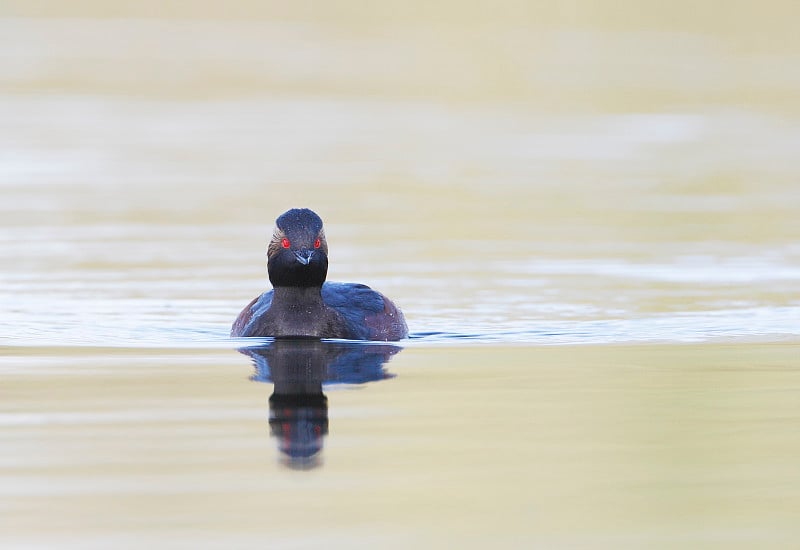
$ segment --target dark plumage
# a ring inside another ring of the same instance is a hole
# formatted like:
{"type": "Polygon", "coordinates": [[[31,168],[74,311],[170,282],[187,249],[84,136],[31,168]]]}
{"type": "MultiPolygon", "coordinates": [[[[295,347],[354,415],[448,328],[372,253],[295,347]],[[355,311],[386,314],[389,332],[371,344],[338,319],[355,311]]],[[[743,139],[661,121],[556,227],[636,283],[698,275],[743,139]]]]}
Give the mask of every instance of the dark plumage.
{"type": "Polygon", "coordinates": [[[326,282],[328,262],[328,249],[321,218],[310,209],[291,209],[276,219],[276,228],[268,247],[268,268],[269,278],[274,288],[253,300],[239,315],[232,327],[231,335],[235,337],[261,336],[337,338],[386,341],[403,339],[408,333],[403,314],[387,297],[363,284],[326,282]]]}

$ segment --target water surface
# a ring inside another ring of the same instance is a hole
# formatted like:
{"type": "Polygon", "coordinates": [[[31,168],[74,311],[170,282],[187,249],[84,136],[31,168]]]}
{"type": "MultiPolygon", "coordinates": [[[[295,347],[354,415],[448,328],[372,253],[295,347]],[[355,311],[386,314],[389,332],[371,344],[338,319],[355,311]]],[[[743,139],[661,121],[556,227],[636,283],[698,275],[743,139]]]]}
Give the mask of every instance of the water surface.
{"type": "Polygon", "coordinates": [[[341,12],[256,7],[253,18],[199,4],[195,13],[147,12],[147,2],[109,8],[83,1],[68,15],[58,6],[11,4],[0,23],[0,378],[0,541],[12,548],[97,548],[366,547],[727,548],[793,547],[798,544],[800,381],[800,215],[797,47],[790,18],[732,11],[721,21],[686,6],[692,21],[631,7],[531,13],[520,7],[486,18],[470,9],[386,15],[340,3],[341,12]],[[333,280],[365,282],[392,297],[405,311],[412,337],[395,347],[331,341],[284,347],[267,339],[229,340],[227,330],[241,308],[267,287],[264,250],[276,215],[294,206],[312,207],[325,219],[333,280]]]}

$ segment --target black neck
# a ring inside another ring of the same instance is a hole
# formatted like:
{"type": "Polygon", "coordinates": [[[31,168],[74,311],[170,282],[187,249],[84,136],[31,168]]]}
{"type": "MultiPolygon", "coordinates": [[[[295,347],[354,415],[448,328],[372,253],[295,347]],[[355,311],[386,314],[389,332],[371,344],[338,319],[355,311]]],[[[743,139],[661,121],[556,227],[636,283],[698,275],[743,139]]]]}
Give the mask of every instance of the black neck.
{"type": "Polygon", "coordinates": [[[269,259],[268,264],[268,273],[270,281],[274,288],[283,287],[320,288],[326,279],[328,263],[324,254],[316,255],[309,265],[302,265],[298,262],[293,254],[282,253],[269,259]]]}
{"type": "Polygon", "coordinates": [[[290,304],[297,304],[301,303],[305,305],[316,303],[322,303],[321,290],[321,286],[302,287],[294,286],[276,286],[274,290],[273,302],[284,302],[290,304]]]}

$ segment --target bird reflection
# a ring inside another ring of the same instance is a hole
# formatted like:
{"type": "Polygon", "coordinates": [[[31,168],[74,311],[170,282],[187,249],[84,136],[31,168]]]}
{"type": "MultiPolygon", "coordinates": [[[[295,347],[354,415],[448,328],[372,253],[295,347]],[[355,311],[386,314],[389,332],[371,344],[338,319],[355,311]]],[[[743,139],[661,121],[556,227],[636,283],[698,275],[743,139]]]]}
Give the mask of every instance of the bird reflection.
{"type": "Polygon", "coordinates": [[[291,468],[309,469],[319,466],[324,437],[328,434],[328,409],[327,398],[323,391],[323,384],[361,384],[394,377],[384,370],[384,364],[403,348],[396,345],[354,342],[323,341],[316,339],[277,339],[263,346],[246,348],[238,350],[253,359],[255,372],[251,379],[255,381],[274,383],[274,390],[269,399],[269,420],[271,435],[277,439],[284,463],[291,468]]]}

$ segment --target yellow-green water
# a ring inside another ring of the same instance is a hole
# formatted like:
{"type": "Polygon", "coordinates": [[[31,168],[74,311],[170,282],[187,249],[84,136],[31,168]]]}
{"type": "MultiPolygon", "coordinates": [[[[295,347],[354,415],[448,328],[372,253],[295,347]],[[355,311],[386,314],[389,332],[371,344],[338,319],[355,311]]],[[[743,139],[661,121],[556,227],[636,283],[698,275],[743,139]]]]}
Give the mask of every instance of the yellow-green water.
{"type": "Polygon", "coordinates": [[[509,547],[712,548],[794,547],[798,536],[796,513],[800,475],[797,467],[800,376],[796,345],[693,345],[550,347],[458,345],[438,348],[412,347],[398,354],[388,367],[397,377],[355,389],[334,388],[327,391],[330,413],[321,466],[311,470],[292,470],[282,464],[267,422],[269,385],[248,381],[249,365],[230,351],[66,349],[4,350],[4,364],[17,363],[19,372],[4,375],[2,426],[3,536],[9,547],[176,547],[405,547],[409,545],[483,547],[494,543],[509,547]]]}
{"type": "Polygon", "coordinates": [[[794,35],[794,3],[713,9],[680,2],[646,11],[633,2],[572,4],[567,11],[519,4],[483,9],[455,5],[378,8],[338,2],[310,9],[268,3],[166,7],[159,4],[10,2],[0,7],[0,544],[9,548],[487,547],[544,548],[790,548],[798,545],[800,381],[800,109],[800,47],[794,35]],[[324,218],[330,247],[330,279],[365,282],[391,296],[405,311],[412,336],[382,369],[358,371],[354,384],[326,384],[328,433],[315,460],[297,465],[282,452],[282,408],[267,401],[277,388],[226,335],[233,317],[266,286],[264,249],[275,217],[293,205],[312,207],[324,218]]]}

